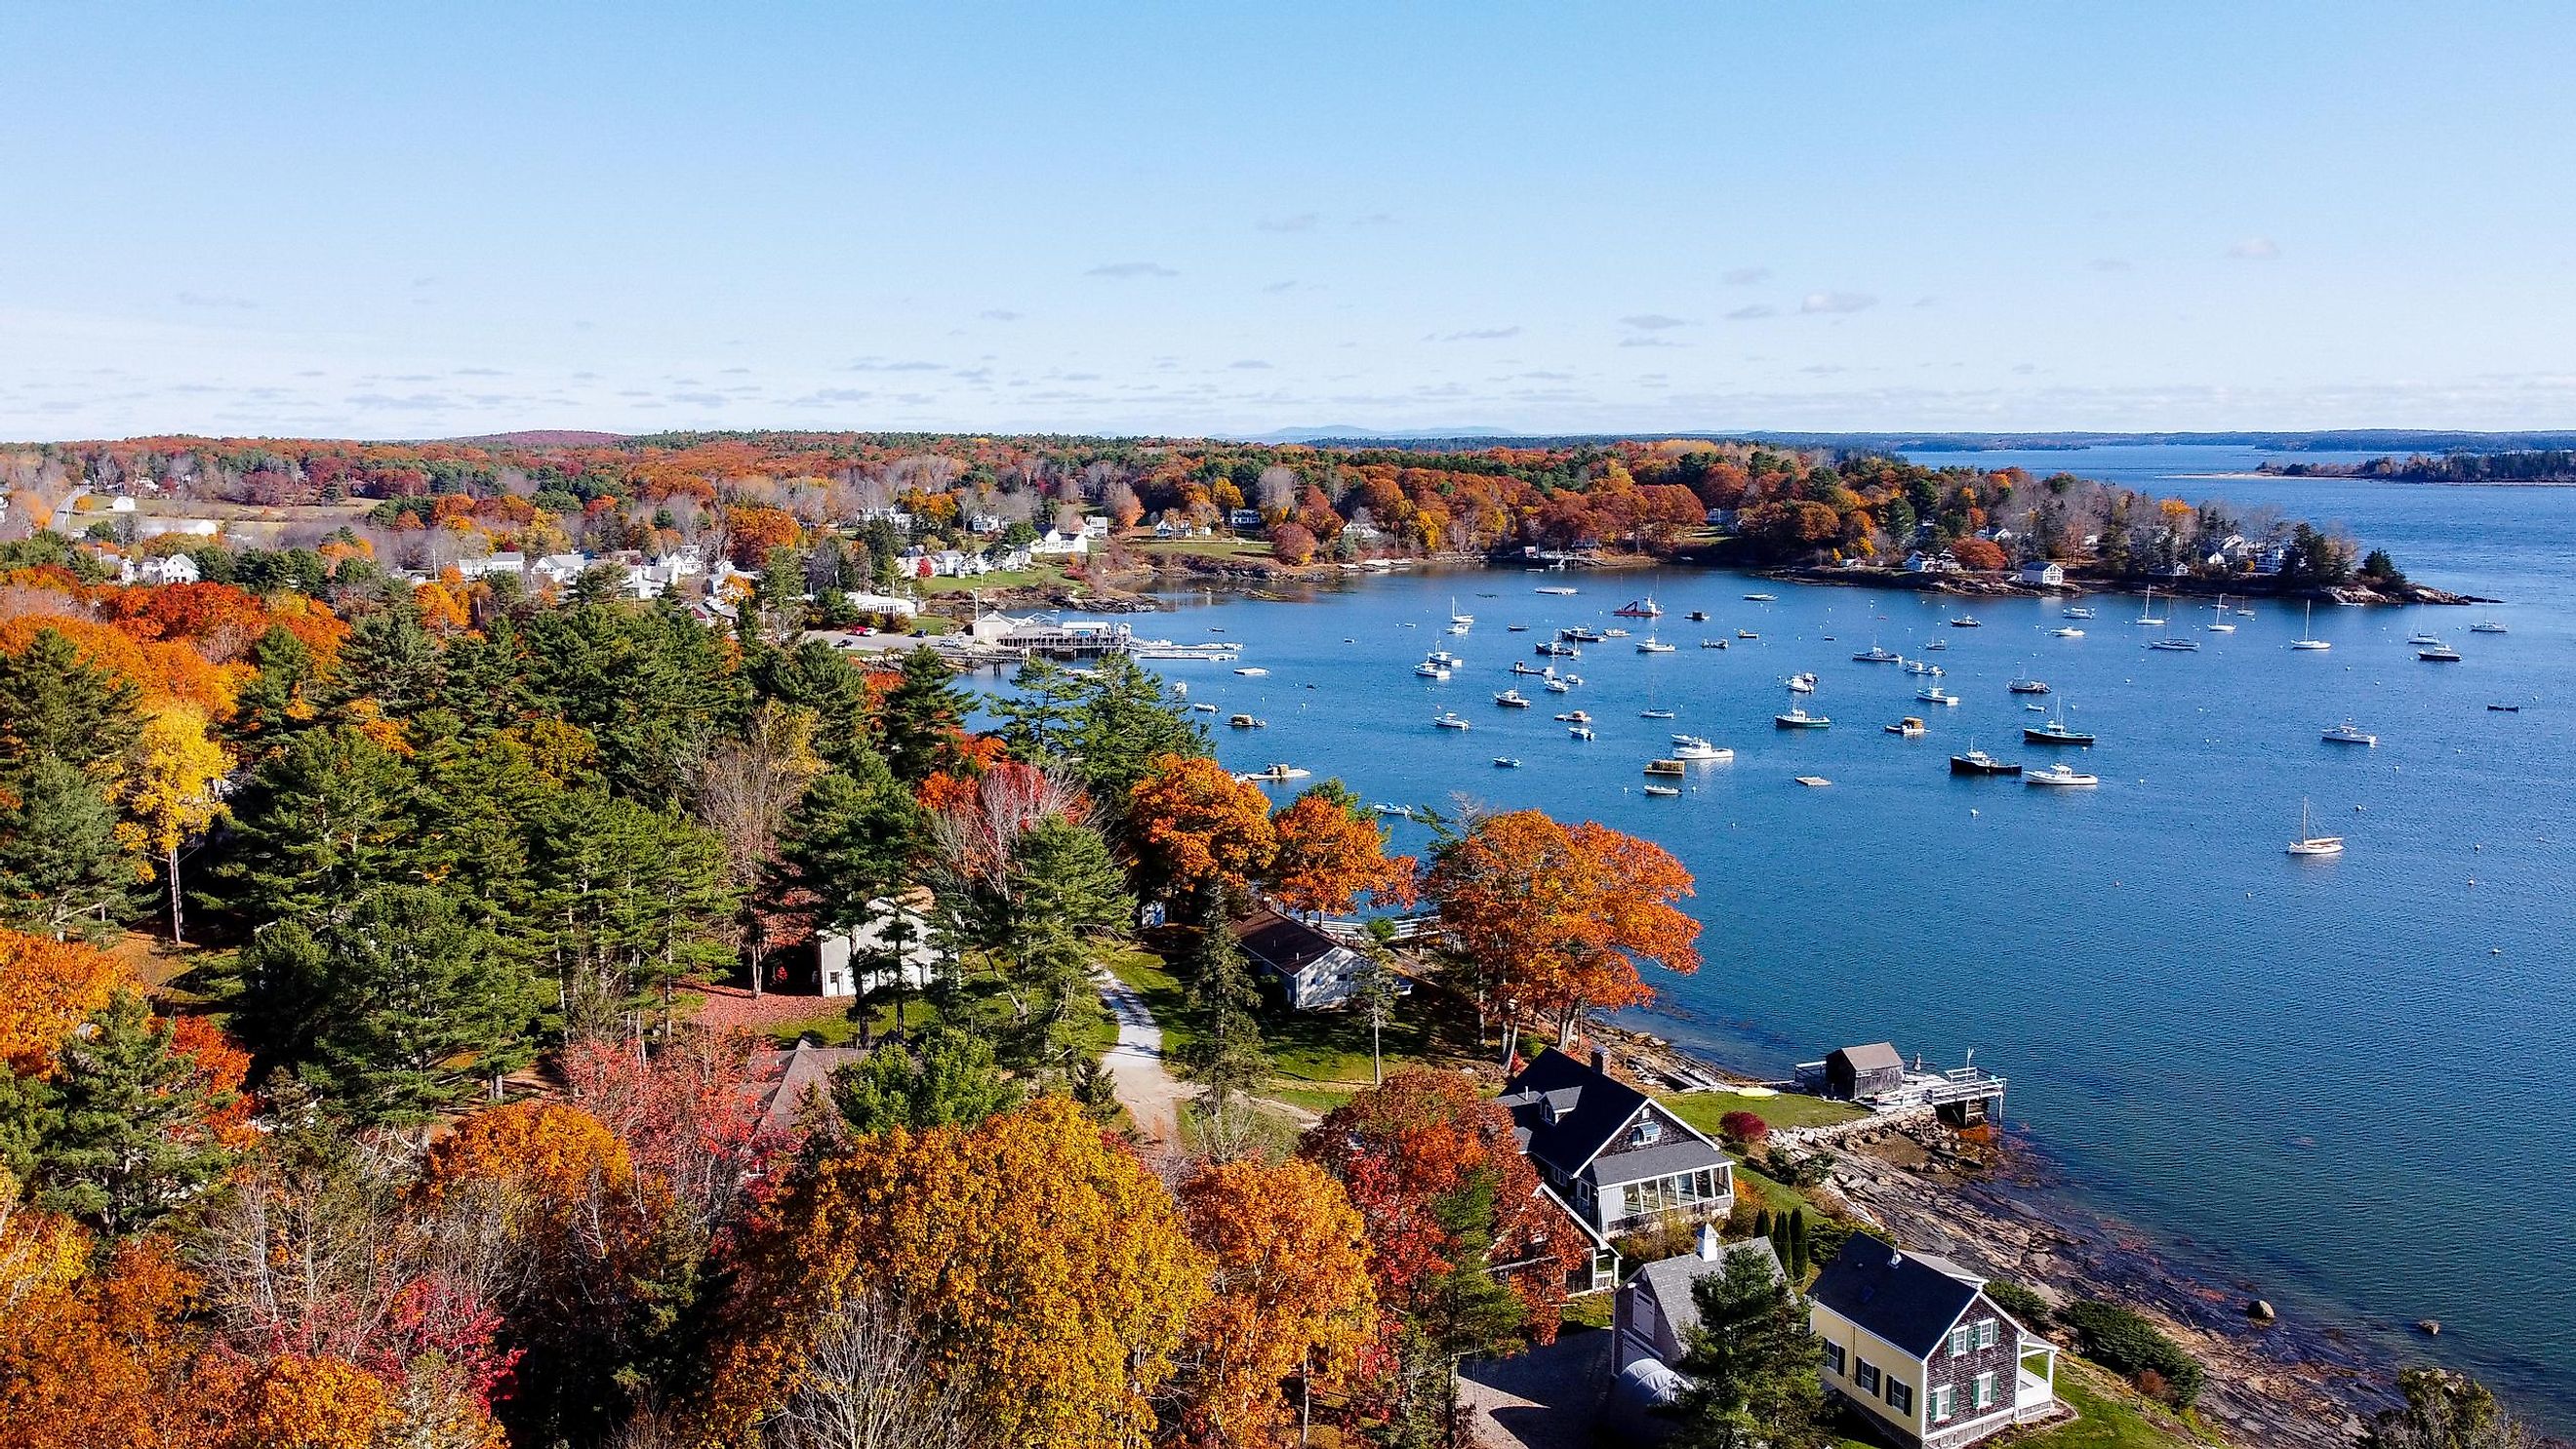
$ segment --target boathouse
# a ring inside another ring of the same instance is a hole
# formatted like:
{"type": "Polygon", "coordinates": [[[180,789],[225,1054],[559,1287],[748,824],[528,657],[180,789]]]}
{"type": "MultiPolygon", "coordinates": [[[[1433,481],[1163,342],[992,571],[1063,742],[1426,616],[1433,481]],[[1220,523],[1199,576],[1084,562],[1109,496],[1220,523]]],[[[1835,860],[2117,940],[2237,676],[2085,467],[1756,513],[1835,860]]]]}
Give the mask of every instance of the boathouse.
{"type": "Polygon", "coordinates": [[[1905,1061],[1890,1042],[1840,1048],[1828,1054],[1824,1061],[1827,1095],[1849,1101],[1860,1101],[1900,1090],[1905,1085],[1905,1061]]]}

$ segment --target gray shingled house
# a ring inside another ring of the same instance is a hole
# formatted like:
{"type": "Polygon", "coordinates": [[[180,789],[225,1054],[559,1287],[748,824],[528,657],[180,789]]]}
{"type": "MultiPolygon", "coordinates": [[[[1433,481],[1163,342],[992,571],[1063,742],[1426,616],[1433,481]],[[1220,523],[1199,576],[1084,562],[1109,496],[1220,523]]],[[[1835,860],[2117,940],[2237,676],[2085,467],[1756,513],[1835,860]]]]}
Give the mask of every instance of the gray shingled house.
{"type": "Polygon", "coordinates": [[[1588,1289],[1606,1289],[1616,1282],[1617,1255],[1609,1250],[1607,1238],[1667,1221],[1722,1221],[1733,1206],[1732,1161],[1721,1148],[1646,1096],[1609,1076],[1601,1052],[1588,1064],[1555,1049],[1545,1049],[1507,1083],[1500,1101],[1512,1114],[1519,1143],[1548,1189],[1597,1244],[1588,1289]]]}
{"type": "Polygon", "coordinates": [[[1854,1235],[1809,1291],[1811,1329],[1822,1342],[1824,1389],[1854,1407],[1882,1436],[1909,1449],[1959,1449],[2013,1426],[2049,1416],[2057,1410],[2053,1387],[2056,1349],[2028,1332],[1984,1294],[1985,1279],[1942,1257],[1897,1249],[1872,1236],[1854,1235]]]}

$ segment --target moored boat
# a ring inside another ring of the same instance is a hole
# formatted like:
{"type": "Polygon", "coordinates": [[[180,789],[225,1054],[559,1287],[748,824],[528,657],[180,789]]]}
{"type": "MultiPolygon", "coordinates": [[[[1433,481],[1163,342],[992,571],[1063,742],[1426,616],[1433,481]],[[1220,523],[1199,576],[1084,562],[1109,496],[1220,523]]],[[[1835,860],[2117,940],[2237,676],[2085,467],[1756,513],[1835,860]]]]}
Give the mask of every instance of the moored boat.
{"type": "Polygon", "coordinates": [[[2023,767],[2019,762],[2001,760],[1973,747],[1963,753],[1950,756],[1950,771],[1954,774],[1977,776],[2015,776],[2021,774],[2023,767]]]}
{"type": "Polygon", "coordinates": [[[2026,785],[2060,787],[2090,787],[2100,785],[2099,777],[2093,774],[2078,772],[2070,765],[2061,762],[2029,770],[2022,775],[2026,785]]]}
{"type": "Polygon", "coordinates": [[[1438,728],[1464,731],[1471,728],[1471,722],[1451,710],[1435,717],[1432,722],[1438,728]]]}
{"type": "Polygon", "coordinates": [[[2008,681],[2008,691],[2013,694],[2030,695],[2045,695],[2051,693],[2051,686],[2045,682],[2034,678],[2017,678],[2008,681]]]}
{"type": "Polygon", "coordinates": [[[2322,731],[2321,738],[2324,742],[2375,747],[2377,740],[2375,735],[2364,731],[2350,719],[2322,731]]]}
{"type": "Polygon", "coordinates": [[[1532,701],[1515,689],[1507,689],[1493,696],[1494,705],[1505,708],[1523,709],[1531,707],[1532,701]]]}
{"type": "Polygon", "coordinates": [[[1898,735],[1907,739],[1923,738],[1928,732],[1928,728],[1921,717],[1908,716],[1895,723],[1883,727],[1885,732],[1898,735]]]}
{"type": "Polygon", "coordinates": [[[2301,834],[2286,845],[2286,853],[2295,856],[2329,856],[2342,854],[2345,840],[2337,836],[2322,836],[2314,833],[2310,817],[2309,802],[2303,798],[2301,834]]]}
{"type": "Polygon", "coordinates": [[[1774,715],[1775,728],[1796,730],[1828,728],[1831,724],[1830,718],[1808,712],[1803,705],[1793,705],[1788,711],[1774,715]]]}

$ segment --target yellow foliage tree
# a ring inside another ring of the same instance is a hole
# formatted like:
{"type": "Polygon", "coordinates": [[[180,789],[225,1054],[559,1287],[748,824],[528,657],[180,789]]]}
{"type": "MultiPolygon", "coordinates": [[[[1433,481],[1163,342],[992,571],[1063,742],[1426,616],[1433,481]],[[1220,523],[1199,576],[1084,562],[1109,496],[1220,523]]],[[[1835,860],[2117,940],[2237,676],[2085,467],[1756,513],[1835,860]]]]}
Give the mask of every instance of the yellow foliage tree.
{"type": "Polygon", "coordinates": [[[118,828],[129,847],[160,862],[165,878],[172,942],[183,941],[183,914],[179,853],[186,842],[208,829],[222,809],[214,789],[231,765],[223,748],[212,738],[205,714],[194,705],[171,701],[149,712],[139,732],[121,793],[128,820],[118,828]]]}
{"type": "Polygon", "coordinates": [[[397,1415],[385,1382],[344,1359],[325,1355],[287,1355],[264,1364],[245,1387],[245,1400],[233,1424],[240,1443],[271,1449],[368,1449],[397,1415]]]}
{"type": "Polygon", "coordinates": [[[1192,1239],[1213,1259],[1215,1294],[1194,1317],[1180,1380],[1183,1428],[1193,1441],[1213,1445],[1251,1445],[1276,1442],[1291,1416],[1280,1386],[1294,1375],[1302,1393],[1316,1384],[1337,1388],[1375,1333],[1375,1298],[1364,1224],[1340,1182],[1304,1158],[1273,1163],[1247,1158],[1206,1166],[1179,1189],[1192,1239]]]}
{"type": "Polygon", "coordinates": [[[0,1062],[20,1076],[42,1076],[52,1071],[55,1051],[71,1030],[108,1001],[122,974],[115,960],[104,953],[76,941],[56,941],[0,928],[0,1062]]]}
{"type": "Polygon", "coordinates": [[[1210,1294],[1208,1259],[1188,1240],[1170,1194],[1136,1157],[1065,1100],[1048,1096],[972,1127],[862,1137],[792,1191],[748,1247],[707,1409],[709,1437],[737,1443],[805,1384],[816,1330],[838,1306],[873,1293],[905,1306],[934,1380],[961,1394],[967,1411],[996,1444],[1090,1449],[1145,1445],[1156,1423],[1151,1397],[1171,1374],[1185,1327],[1210,1294]]]}

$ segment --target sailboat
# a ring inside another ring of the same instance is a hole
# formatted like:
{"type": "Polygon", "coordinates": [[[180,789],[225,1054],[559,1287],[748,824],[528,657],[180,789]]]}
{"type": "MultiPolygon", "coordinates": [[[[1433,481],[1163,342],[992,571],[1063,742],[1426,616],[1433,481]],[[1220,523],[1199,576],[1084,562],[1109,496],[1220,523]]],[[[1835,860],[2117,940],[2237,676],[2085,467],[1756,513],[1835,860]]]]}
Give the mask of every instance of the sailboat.
{"type": "Polygon", "coordinates": [[[2328,856],[2341,854],[2345,848],[2343,838],[2336,836],[2322,836],[2314,834],[2310,817],[2309,802],[2303,797],[2301,834],[2286,845],[2286,853],[2295,856],[2328,856]]]}
{"type": "Polygon", "coordinates": [[[2213,609],[2213,621],[2206,627],[2212,632],[2231,633],[2236,631],[2237,625],[2228,620],[2228,609],[2226,603],[2226,596],[2222,594],[2213,609]]]}
{"type": "Polygon", "coordinates": [[[2324,651],[2332,649],[2331,642],[2314,638],[2312,634],[2313,600],[2306,605],[2301,638],[2289,645],[2290,649],[2300,651],[2324,651]]]}
{"type": "Polygon", "coordinates": [[[2165,625],[2166,620],[2153,614],[2154,590],[2151,585],[2146,591],[2146,596],[2141,615],[2134,621],[2135,625],[2154,627],[2165,625]]]}
{"type": "Polygon", "coordinates": [[[1450,604],[1449,622],[1453,625],[1472,625],[1475,621],[1475,616],[1470,613],[1462,613],[1458,609],[1453,595],[1450,604]]]}

